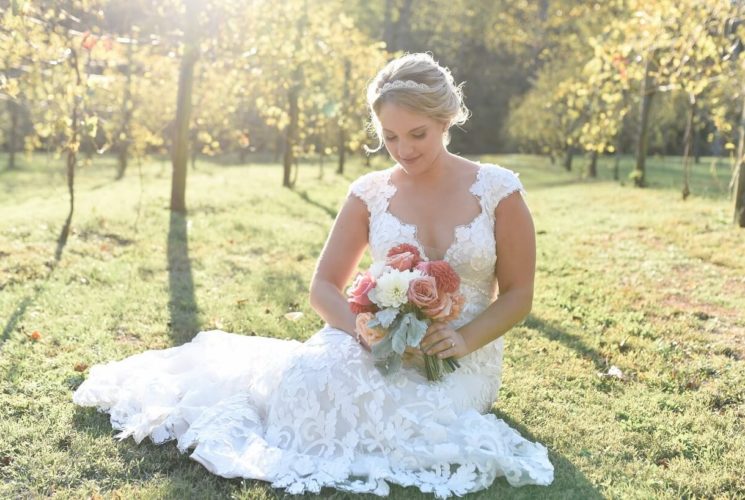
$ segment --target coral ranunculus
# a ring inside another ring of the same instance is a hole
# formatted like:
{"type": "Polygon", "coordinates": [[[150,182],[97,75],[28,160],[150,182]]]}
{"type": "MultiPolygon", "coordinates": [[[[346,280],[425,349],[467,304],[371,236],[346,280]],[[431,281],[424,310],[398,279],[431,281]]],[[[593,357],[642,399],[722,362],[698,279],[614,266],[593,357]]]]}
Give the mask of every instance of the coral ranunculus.
{"type": "Polygon", "coordinates": [[[378,308],[375,304],[372,303],[368,305],[363,305],[352,301],[352,299],[348,299],[348,304],[349,302],[350,309],[354,314],[358,314],[370,312],[376,312],[378,308]]]}
{"type": "Polygon", "coordinates": [[[446,293],[453,293],[459,290],[460,284],[460,277],[450,265],[450,264],[445,261],[438,261],[422,262],[415,267],[426,274],[435,278],[439,290],[446,293]]]}

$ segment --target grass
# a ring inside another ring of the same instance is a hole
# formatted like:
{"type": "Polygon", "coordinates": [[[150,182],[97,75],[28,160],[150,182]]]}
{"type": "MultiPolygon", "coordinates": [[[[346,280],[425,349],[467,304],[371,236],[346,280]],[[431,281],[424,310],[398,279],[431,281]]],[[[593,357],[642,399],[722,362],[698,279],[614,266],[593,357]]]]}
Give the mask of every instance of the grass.
{"type": "MultiPolygon", "coordinates": [[[[0,497],[89,496],[156,498],[285,498],[262,482],[215,477],[170,444],[114,440],[107,415],[71,404],[71,394],[94,364],[188,342],[198,330],[218,328],[228,331],[303,340],[323,324],[306,303],[307,287],[316,259],[350,180],[365,170],[354,164],[343,178],[335,175],[331,164],[320,181],[317,166],[303,165],[295,191],[280,188],[281,171],[276,165],[201,164],[189,173],[186,218],[168,213],[169,167],[164,161],[144,164],[141,179],[135,165],[124,180],[115,183],[112,159],[98,159],[80,171],[73,232],[59,260],[55,260],[56,238],[66,215],[67,199],[60,161],[41,157],[22,163],[20,170],[0,174],[0,497]],[[283,317],[292,310],[305,313],[297,322],[283,317]]],[[[503,478],[472,498],[621,498],[740,497],[745,491],[745,366],[745,261],[743,232],[731,225],[731,207],[722,188],[710,182],[709,159],[694,167],[692,197],[683,202],[679,193],[679,159],[650,158],[649,189],[639,190],[610,180],[610,162],[600,162],[600,180],[583,180],[535,156],[481,157],[520,172],[539,234],[535,305],[527,320],[507,334],[502,389],[493,411],[530,439],[547,444],[557,475],[551,487],[511,488],[503,478]]],[[[416,489],[393,487],[393,498],[425,498],[416,489]]],[[[324,490],[323,497],[348,498],[345,494],[324,490]]],[[[622,164],[622,180],[632,162],[627,157],[622,164]]]]}

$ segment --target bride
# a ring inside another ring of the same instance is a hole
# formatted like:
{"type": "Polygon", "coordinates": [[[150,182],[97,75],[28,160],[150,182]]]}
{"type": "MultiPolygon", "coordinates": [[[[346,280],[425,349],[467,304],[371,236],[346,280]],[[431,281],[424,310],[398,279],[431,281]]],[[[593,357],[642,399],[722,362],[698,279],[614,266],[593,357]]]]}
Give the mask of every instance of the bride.
{"type": "Polygon", "coordinates": [[[496,165],[471,162],[447,151],[449,127],[466,122],[468,111],[450,73],[426,54],[409,54],[389,62],[369,85],[368,96],[374,130],[396,164],[385,170],[368,173],[353,182],[318,261],[310,288],[310,303],[327,324],[305,342],[210,331],[199,332],[190,343],[162,350],[153,350],[95,367],[73,396],[73,402],[108,412],[121,440],[131,435],[138,443],[148,435],[155,444],[175,439],[179,449],[217,475],[263,480],[290,493],[319,492],[322,487],[387,496],[390,483],[417,487],[440,498],[482,490],[503,475],[512,486],[551,484],[554,470],[544,445],[530,442],[489,411],[500,388],[504,334],[530,312],[532,302],[535,261],[534,224],[521,194],[524,188],[514,172],[496,165]],[[417,349],[409,348],[403,368],[391,376],[382,376],[343,293],[367,247],[374,262],[385,262],[387,250],[403,243],[415,246],[424,260],[445,260],[459,273],[465,302],[459,318],[449,323],[433,323],[417,349]],[[461,366],[438,382],[428,382],[417,364],[423,353],[458,359],[461,366]]]}

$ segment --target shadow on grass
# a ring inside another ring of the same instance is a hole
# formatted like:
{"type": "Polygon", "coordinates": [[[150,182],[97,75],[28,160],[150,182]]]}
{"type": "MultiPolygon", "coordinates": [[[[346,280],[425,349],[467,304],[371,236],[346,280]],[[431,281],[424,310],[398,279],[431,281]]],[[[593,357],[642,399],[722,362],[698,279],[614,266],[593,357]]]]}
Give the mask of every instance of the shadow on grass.
{"type": "Polygon", "coordinates": [[[190,341],[199,330],[198,310],[194,292],[194,283],[188,249],[187,216],[171,211],[167,246],[167,252],[169,279],[169,302],[170,320],[169,324],[172,337],[176,345],[190,341]]]}
{"type": "Polygon", "coordinates": [[[69,235],[72,215],[70,212],[57,240],[53,262],[47,263],[48,271],[39,284],[35,287],[35,291],[31,294],[23,298],[10,317],[4,327],[0,336],[0,350],[10,335],[15,329],[17,324],[23,317],[28,307],[36,301],[47,285],[58,266],[69,235]]]}
{"type": "Polygon", "coordinates": [[[298,195],[303,201],[324,211],[331,219],[335,219],[337,215],[337,210],[333,209],[311,199],[306,191],[299,192],[294,190],[292,192],[298,195]]]}
{"type": "Polygon", "coordinates": [[[531,314],[524,320],[524,326],[539,332],[551,340],[560,342],[567,347],[576,351],[592,361],[600,371],[605,371],[608,367],[604,357],[596,350],[585,343],[582,339],[563,330],[531,314]]]}

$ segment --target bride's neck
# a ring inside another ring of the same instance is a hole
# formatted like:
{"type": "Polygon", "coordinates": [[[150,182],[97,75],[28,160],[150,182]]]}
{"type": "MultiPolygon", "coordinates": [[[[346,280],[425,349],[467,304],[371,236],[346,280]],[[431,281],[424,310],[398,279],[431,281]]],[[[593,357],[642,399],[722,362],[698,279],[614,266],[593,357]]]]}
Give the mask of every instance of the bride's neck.
{"type": "Polygon", "coordinates": [[[409,176],[411,181],[422,187],[435,187],[440,185],[448,180],[451,166],[453,162],[453,155],[443,148],[440,154],[434,160],[427,170],[415,176],[409,176]]]}

